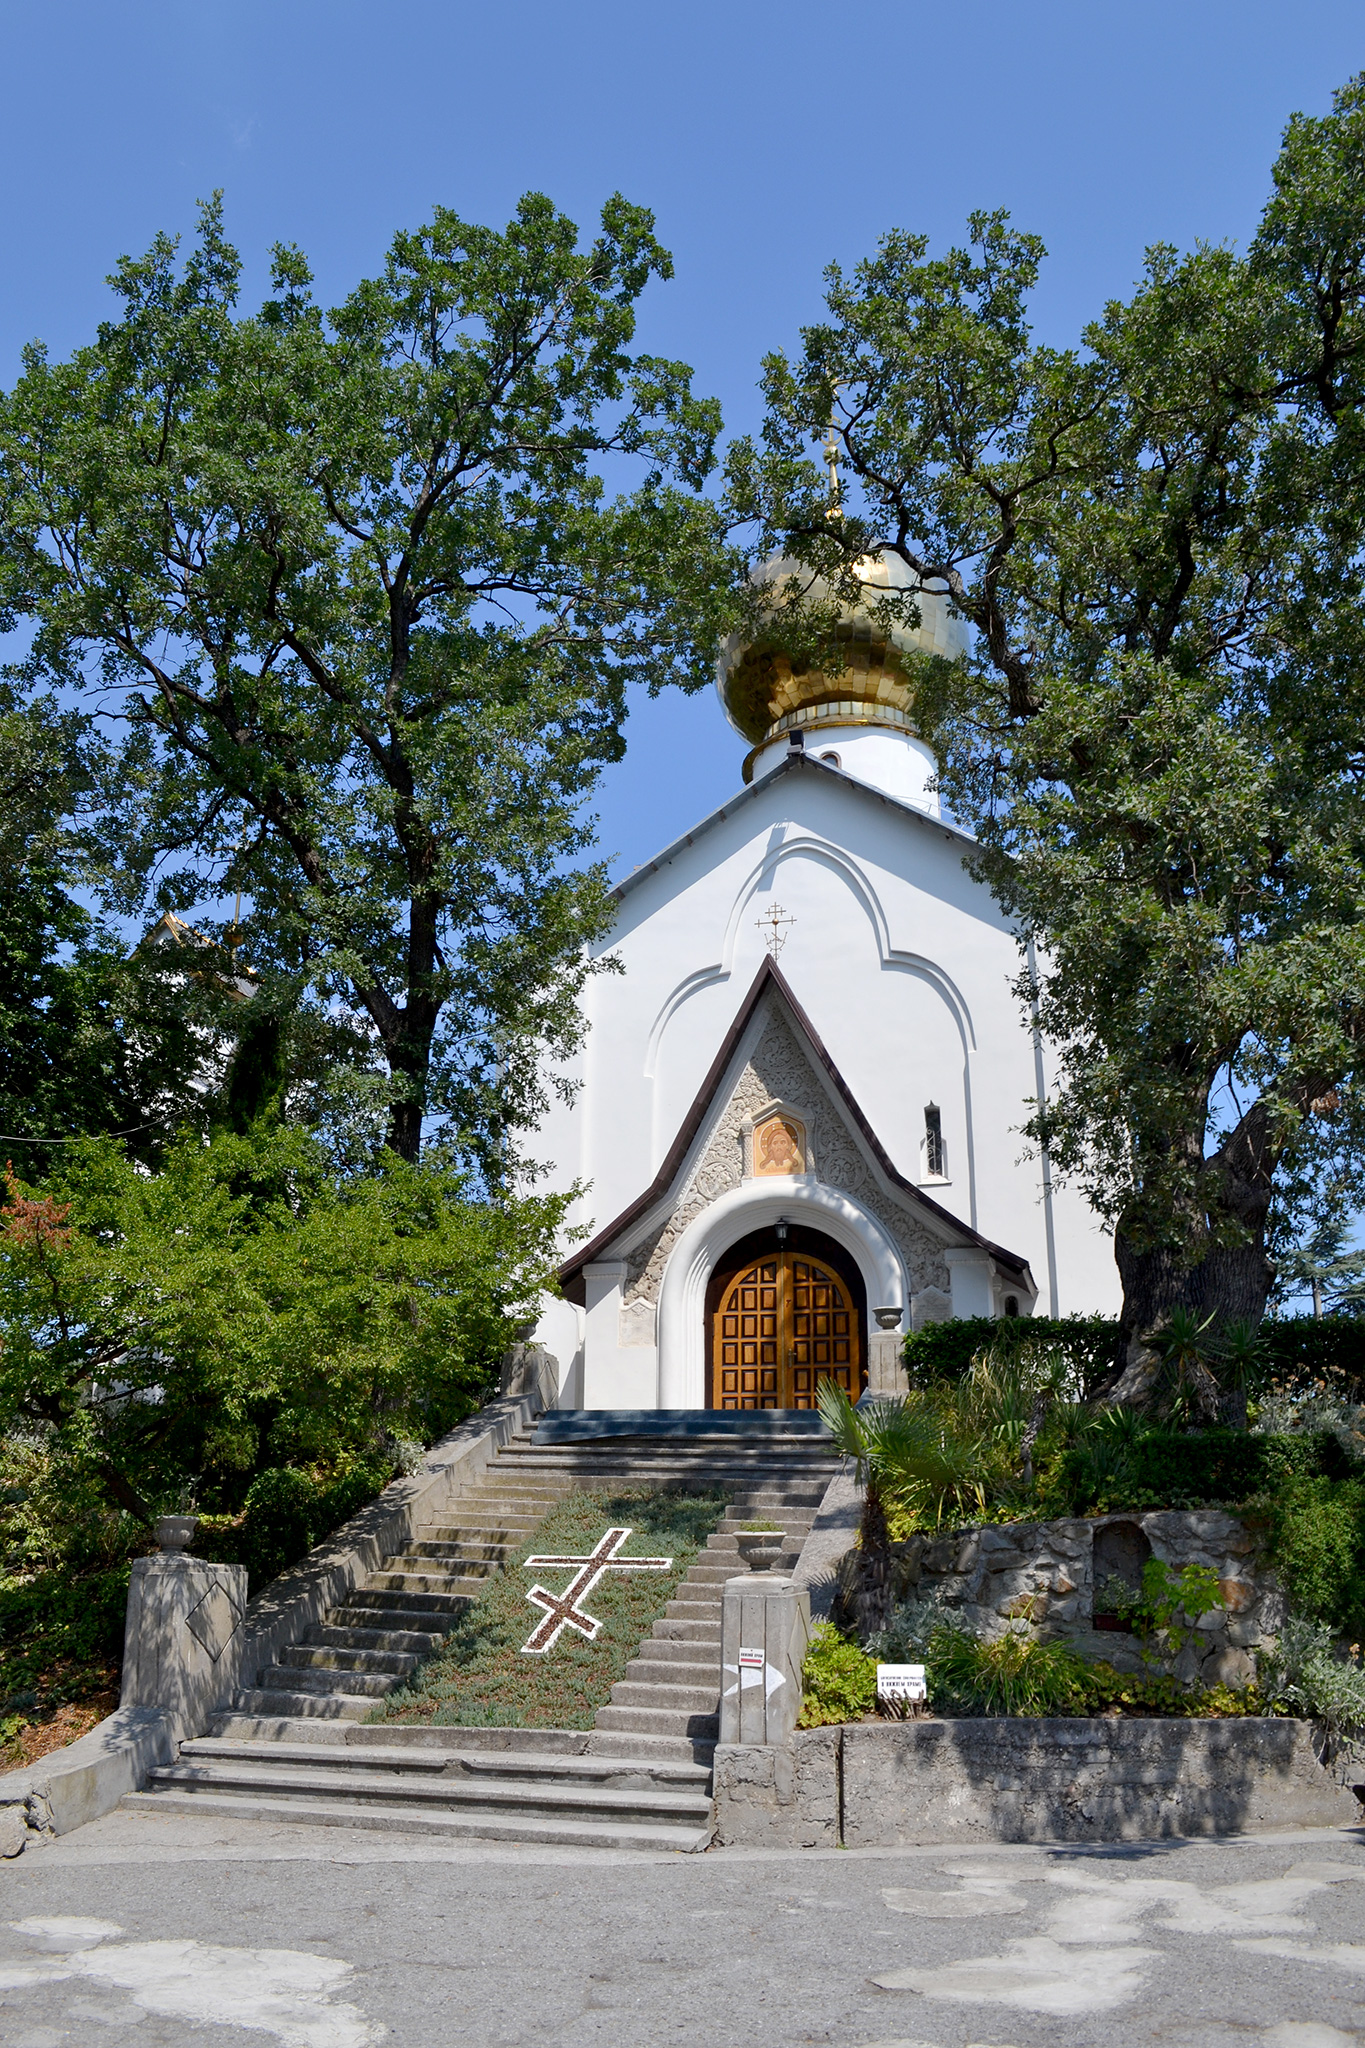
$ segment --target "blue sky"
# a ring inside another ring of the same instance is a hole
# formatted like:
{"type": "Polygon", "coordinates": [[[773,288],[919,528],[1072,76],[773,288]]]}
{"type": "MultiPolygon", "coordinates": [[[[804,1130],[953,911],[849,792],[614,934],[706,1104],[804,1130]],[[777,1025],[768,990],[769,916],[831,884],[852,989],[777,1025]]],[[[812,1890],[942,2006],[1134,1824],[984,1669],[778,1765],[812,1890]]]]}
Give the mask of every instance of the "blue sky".
{"type": "MultiPolygon", "coordinates": [[[[1365,66],[1365,10],[1335,1],[1143,0],[1141,5],[894,0],[857,10],[793,0],[698,0],[671,10],[596,0],[502,8],[375,0],[66,0],[52,7],[2,0],[4,87],[0,377],[12,381],[23,342],[39,335],[59,354],[86,340],[111,303],[103,279],[121,252],[143,249],[158,229],[190,229],[195,201],[221,186],[254,296],[273,240],[301,244],[330,303],[377,266],[389,236],[443,202],[472,218],[501,223],[522,191],[537,187],[586,224],[613,189],[652,208],[677,264],[676,282],[651,289],[641,339],[695,365],[698,387],[720,396],[729,430],[755,426],[758,360],[818,312],[823,265],[858,260],[893,225],[955,239],[973,207],[1005,207],[1051,251],[1034,310],[1041,333],[1065,344],[1108,296],[1128,290],[1152,241],[1245,240],[1255,225],[1281,129],[1292,110],[1326,111],[1333,86],[1365,66]]],[[[742,750],[713,699],[672,696],[635,706],[627,758],[603,781],[601,844],[618,874],[646,858],[738,787],[742,750]]]]}

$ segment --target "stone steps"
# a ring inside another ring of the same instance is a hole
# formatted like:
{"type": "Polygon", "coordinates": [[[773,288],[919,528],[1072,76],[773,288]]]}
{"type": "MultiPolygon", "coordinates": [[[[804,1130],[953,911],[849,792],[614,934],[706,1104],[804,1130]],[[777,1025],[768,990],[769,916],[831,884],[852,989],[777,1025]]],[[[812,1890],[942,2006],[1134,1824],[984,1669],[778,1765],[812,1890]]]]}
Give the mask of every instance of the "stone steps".
{"type": "Polygon", "coordinates": [[[281,1805],[301,1799],[414,1810],[433,1808],[448,1816],[501,1821],[527,1819],[691,1828],[702,1845],[710,1830],[710,1789],[703,1772],[700,1783],[678,1784],[675,1767],[643,1765],[630,1768],[627,1760],[548,1758],[540,1770],[532,1757],[470,1754],[447,1762],[397,1751],[386,1761],[372,1750],[361,1765],[353,1765],[349,1748],[334,1755],[260,1754],[259,1745],[232,1745],[226,1754],[192,1746],[179,1762],[152,1770],[148,1797],[155,1803],[165,1792],[188,1797],[205,1793],[264,1798],[281,1805]],[[587,1764],[575,1772],[565,1768],[569,1764],[587,1764]]]}
{"type": "Polygon", "coordinates": [[[270,1718],[314,1718],[363,1722],[376,1708],[375,1697],[353,1694],[340,1689],[329,1692],[303,1692],[272,1685],[269,1689],[243,1688],[236,1694],[233,1712],[270,1718]]]}
{"type": "MultiPolygon", "coordinates": [[[[636,1759],[612,1760],[583,1751],[533,1747],[542,1730],[509,1731],[529,1738],[523,1746],[492,1751],[449,1739],[452,1734],[472,1737],[477,1731],[436,1729],[419,1731],[437,1739],[419,1744],[382,1739],[393,1731],[382,1725],[344,1744],[282,1738],[272,1743],[271,1758],[282,1765],[315,1768],[337,1760],[347,1772],[370,1770],[408,1773],[416,1779],[455,1772],[476,1780],[490,1775],[534,1783],[558,1780],[629,1789],[639,1777],[636,1759]]],[[[227,1734],[182,1743],[180,1759],[201,1765],[259,1763],[260,1746],[252,1736],[227,1734]]],[[[696,1792],[705,1790],[709,1781],[706,1768],[680,1760],[651,1763],[647,1781],[652,1785],[696,1792]]],[[[418,1731],[402,1729],[404,1736],[418,1731]]]]}
{"type": "Polygon", "coordinates": [[[443,1641],[443,1632],[394,1629],[390,1630],[330,1622],[317,1624],[309,1628],[304,1638],[306,1645],[352,1650],[393,1651],[426,1657],[443,1641]]]}
{"type": "Polygon", "coordinates": [[[317,1671],[367,1672],[405,1677],[415,1671],[422,1659],[415,1653],[350,1647],[295,1645],[282,1650],[278,1668],[304,1668],[317,1671]]]}
{"type": "Polygon", "coordinates": [[[735,1534],[745,1519],[773,1519],[785,1529],[784,1563],[794,1562],[831,1476],[830,1453],[809,1440],[738,1445],[733,1438],[607,1440],[536,1447],[528,1434],[502,1447],[481,1476],[319,1622],[244,1689],[207,1738],[183,1745],[177,1762],[155,1771],[136,1803],[170,1809],[414,1832],[443,1837],[689,1851],[705,1847],[710,1835],[710,1765],[719,1723],[721,1597],[725,1580],[743,1569],[735,1534]],[[436,1729],[382,1723],[358,1729],[386,1694],[406,1683],[468,1605],[569,1492],[578,1489],[724,1491],[731,1504],[589,1731],[436,1729]]]}
{"type": "Polygon", "coordinates": [[[297,1692],[325,1697],[335,1692],[346,1696],[366,1698],[372,1706],[403,1683],[402,1677],[391,1673],[349,1669],[342,1672],[326,1668],[273,1664],[261,1673],[261,1690],[288,1689],[297,1692]]]}
{"type": "Polygon", "coordinates": [[[652,1852],[694,1853],[707,1848],[712,1830],[709,1817],[704,1827],[661,1821],[645,1825],[613,1819],[576,1819],[567,1811],[560,1818],[548,1819],[526,1810],[514,1814],[475,1806],[459,1810],[373,1803],[352,1804],[332,1798],[280,1797],[259,1791],[237,1796],[200,1789],[187,1794],[167,1790],[127,1795],[124,1806],[230,1820],[272,1820],[280,1824],[345,1827],[451,1839],[534,1844],[553,1847],[631,1849],[652,1852]]]}
{"type": "Polygon", "coordinates": [[[642,1645],[639,1660],[645,1659],[683,1671],[695,1666],[709,1671],[718,1665],[721,1647],[719,1632],[710,1637],[681,1640],[654,1635],[642,1645]]]}
{"type": "Polygon", "coordinates": [[[613,1703],[598,1710],[594,1725],[595,1729],[616,1734],[663,1736],[706,1742],[713,1748],[718,1737],[719,1716],[718,1712],[719,1690],[717,1686],[711,1712],[681,1713],[668,1705],[626,1705],[613,1703]]]}

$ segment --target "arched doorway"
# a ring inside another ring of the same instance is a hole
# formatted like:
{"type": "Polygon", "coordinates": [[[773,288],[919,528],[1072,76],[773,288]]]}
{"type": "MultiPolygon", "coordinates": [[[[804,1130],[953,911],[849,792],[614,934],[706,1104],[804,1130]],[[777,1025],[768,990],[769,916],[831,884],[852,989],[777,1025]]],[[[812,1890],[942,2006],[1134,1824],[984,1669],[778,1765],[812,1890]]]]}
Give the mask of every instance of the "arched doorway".
{"type": "Polygon", "coordinates": [[[830,1376],[856,1401],[866,1385],[866,1296],[860,1273],[844,1249],[822,1233],[790,1225],[782,1242],[772,1227],[750,1234],[729,1248],[712,1275],[706,1298],[708,1406],[720,1409],[815,1408],[819,1379],[830,1376]]]}

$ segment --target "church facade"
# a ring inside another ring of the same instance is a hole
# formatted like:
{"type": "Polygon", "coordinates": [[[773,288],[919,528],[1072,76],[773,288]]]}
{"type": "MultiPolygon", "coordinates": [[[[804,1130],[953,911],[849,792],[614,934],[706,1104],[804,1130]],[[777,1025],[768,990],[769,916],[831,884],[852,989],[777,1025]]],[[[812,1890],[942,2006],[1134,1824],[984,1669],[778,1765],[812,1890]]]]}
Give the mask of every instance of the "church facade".
{"type": "MultiPolygon", "coordinates": [[[[939,814],[932,755],[914,729],[914,658],[957,653],[963,632],[940,599],[924,597],[918,629],[879,633],[867,614],[846,614],[846,666],[834,676],[796,669],[775,644],[727,647],[718,685],[727,717],[750,744],[741,792],[617,887],[618,923],[605,945],[621,971],[597,974],[585,990],[587,1037],[572,1105],[558,1104],[540,1134],[557,1186],[583,1185],[575,1219],[589,1231],[561,1269],[562,1299],[546,1300],[537,1338],[560,1363],[560,1406],[600,1409],[809,1408],[826,1373],[854,1394],[904,1388],[896,1365],[904,1331],[940,1317],[1115,1311],[1120,1290],[1108,1241],[1081,1198],[1056,1186],[1019,1131],[1047,1082],[1048,1055],[1012,990],[1022,961],[1015,933],[988,889],[966,873],[970,840],[939,814]]],[[[865,580],[884,586],[896,572],[873,562],[865,580]]]]}

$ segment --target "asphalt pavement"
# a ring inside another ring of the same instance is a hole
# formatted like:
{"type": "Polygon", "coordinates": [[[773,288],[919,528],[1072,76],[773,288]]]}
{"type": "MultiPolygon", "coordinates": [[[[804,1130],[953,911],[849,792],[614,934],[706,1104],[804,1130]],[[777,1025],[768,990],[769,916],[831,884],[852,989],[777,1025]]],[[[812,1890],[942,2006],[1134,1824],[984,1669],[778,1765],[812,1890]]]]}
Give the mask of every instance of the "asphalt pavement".
{"type": "Polygon", "coordinates": [[[0,2041],[4,2048],[123,2048],[596,2048],[1045,2048],[1234,2048],[1365,2048],[1365,1829],[1093,1850],[1014,1848],[772,1853],[728,1851],[688,1857],[440,1844],[395,1835],[116,1812],[88,1828],[0,1867],[0,2041]]]}

